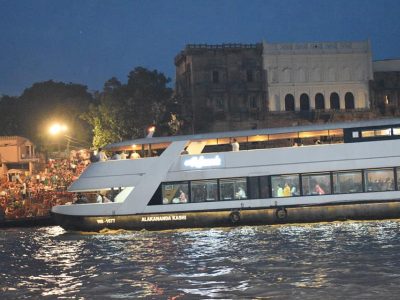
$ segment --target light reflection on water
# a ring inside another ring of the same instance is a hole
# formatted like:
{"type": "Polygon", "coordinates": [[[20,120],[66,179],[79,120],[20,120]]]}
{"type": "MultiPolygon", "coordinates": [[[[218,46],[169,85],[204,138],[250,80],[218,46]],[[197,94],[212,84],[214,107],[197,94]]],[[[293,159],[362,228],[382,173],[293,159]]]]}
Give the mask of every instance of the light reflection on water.
{"type": "Polygon", "coordinates": [[[330,299],[346,297],[362,299],[373,299],[377,298],[396,299],[400,291],[400,220],[368,222],[343,222],[295,225],[242,227],[230,228],[196,229],[152,232],[109,231],[100,233],[68,233],[59,227],[10,229],[0,231],[0,299],[46,298],[51,299],[135,299],[139,298],[156,299],[286,299],[295,298],[320,299],[324,297],[330,299]]]}

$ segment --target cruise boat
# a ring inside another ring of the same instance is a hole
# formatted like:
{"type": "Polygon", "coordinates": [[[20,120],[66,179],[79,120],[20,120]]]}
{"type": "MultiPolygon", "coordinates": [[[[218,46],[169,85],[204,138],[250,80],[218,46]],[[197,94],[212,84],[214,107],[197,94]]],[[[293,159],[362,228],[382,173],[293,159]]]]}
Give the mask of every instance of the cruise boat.
{"type": "Polygon", "coordinates": [[[107,194],[111,201],[104,203],[70,204],[53,207],[52,212],[55,222],[67,230],[98,231],[102,229],[152,230],[199,227],[253,225],[329,221],[354,219],[359,220],[393,218],[400,218],[400,119],[383,119],[373,121],[329,123],[313,125],[179,136],[145,138],[111,144],[105,147],[105,151],[135,151],[140,153],[142,158],[114,160],[91,163],[78,179],[69,187],[69,192],[107,194]],[[240,151],[232,151],[231,144],[234,139],[240,144],[240,151]],[[293,146],[295,142],[301,146],[293,146]]]}

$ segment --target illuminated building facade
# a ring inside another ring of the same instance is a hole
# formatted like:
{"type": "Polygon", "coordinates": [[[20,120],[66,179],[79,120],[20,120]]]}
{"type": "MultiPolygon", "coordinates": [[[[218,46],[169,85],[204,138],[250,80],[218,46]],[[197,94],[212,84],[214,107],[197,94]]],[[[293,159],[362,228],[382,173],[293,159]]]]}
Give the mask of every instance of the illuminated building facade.
{"type": "Polygon", "coordinates": [[[182,116],[192,124],[191,132],[237,130],[294,125],[311,123],[373,118],[388,112],[395,114],[399,112],[399,87],[400,61],[373,62],[370,41],[292,43],[225,44],[219,45],[188,45],[175,57],[176,75],[176,95],[182,104],[182,116]]]}

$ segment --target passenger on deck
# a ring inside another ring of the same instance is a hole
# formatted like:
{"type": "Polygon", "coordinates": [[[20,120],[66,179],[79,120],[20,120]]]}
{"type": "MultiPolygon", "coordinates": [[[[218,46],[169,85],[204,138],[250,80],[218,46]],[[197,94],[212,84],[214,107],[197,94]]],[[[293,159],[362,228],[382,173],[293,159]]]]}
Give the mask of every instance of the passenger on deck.
{"type": "Polygon", "coordinates": [[[236,139],[234,138],[231,144],[232,148],[232,151],[236,152],[239,151],[240,146],[236,139]]]}
{"type": "Polygon", "coordinates": [[[99,148],[98,153],[98,157],[99,159],[97,160],[102,161],[107,161],[108,158],[104,151],[103,152],[102,148],[99,148]]]}
{"type": "Polygon", "coordinates": [[[139,154],[139,152],[138,154],[135,150],[131,153],[130,158],[131,159],[136,159],[141,158],[139,154]]]}
{"type": "Polygon", "coordinates": [[[121,159],[127,159],[127,153],[125,151],[121,151],[123,152],[120,154],[121,159]]]}
{"type": "Polygon", "coordinates": [[[114,160],[120,160],[121,158],[120,152],[118,151],[116,152],[115,152],[111,159],[114,160]]]}

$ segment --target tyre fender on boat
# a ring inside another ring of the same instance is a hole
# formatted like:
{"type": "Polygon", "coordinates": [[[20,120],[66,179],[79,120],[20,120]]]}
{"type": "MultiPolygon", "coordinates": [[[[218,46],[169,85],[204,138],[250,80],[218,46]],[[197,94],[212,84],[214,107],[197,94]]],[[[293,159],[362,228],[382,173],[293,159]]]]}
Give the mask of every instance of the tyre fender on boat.
{"type": "Polygon", "coordinates": [[[278,209],[277,207],[275,214],[277,218],[277,219],[281,220],[286,219],[287,215],[287,209],[283,207],[279,207],[278,209]]]}
{"type": "Polygon", "coordinates": [[[237,210],[235,210],[231,212],[229,216],[230,220],[233,224],[235,224],[239,223],[241,219],[241,215],[239,211],[237,210]]]}

